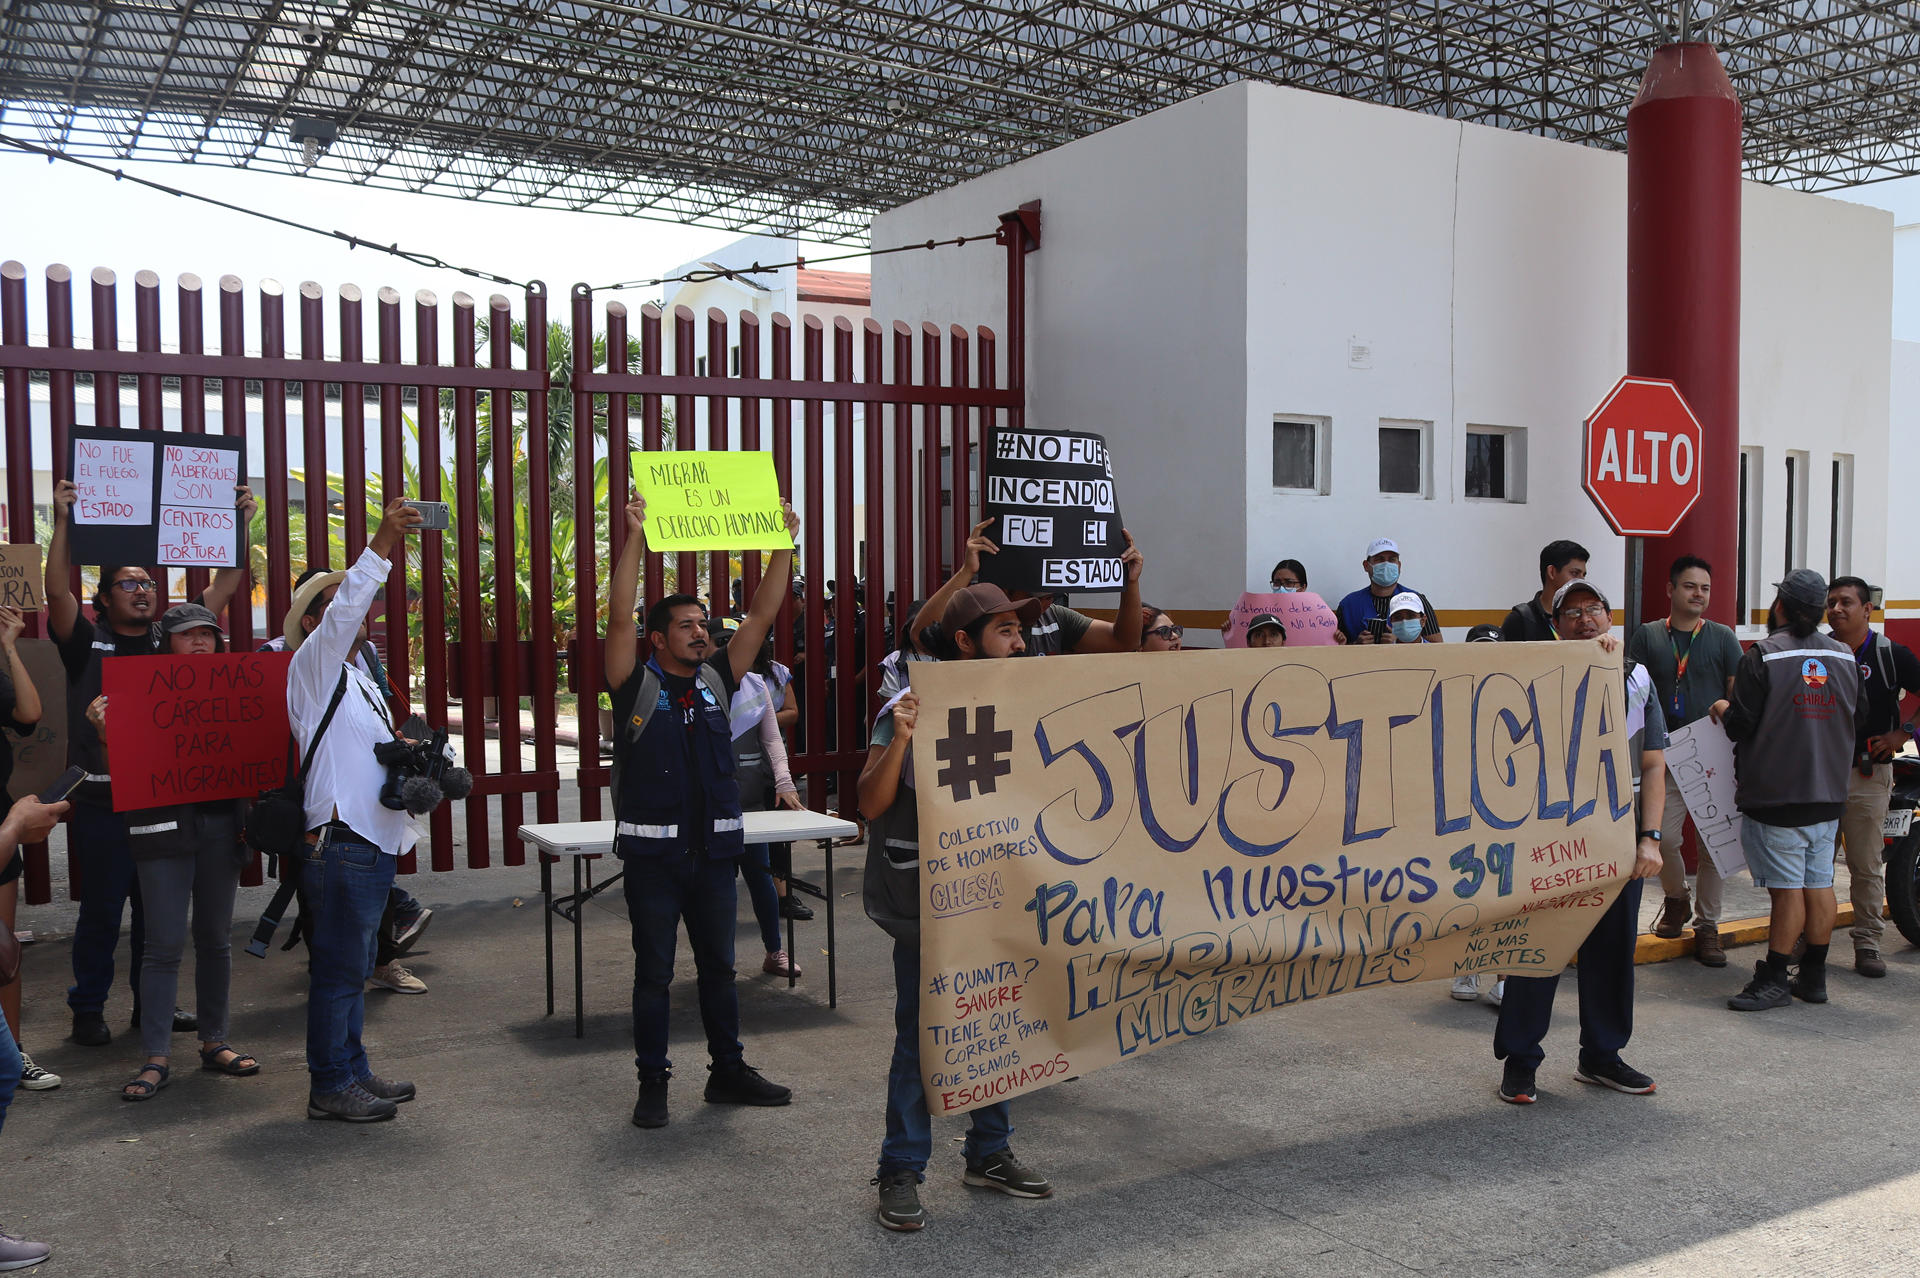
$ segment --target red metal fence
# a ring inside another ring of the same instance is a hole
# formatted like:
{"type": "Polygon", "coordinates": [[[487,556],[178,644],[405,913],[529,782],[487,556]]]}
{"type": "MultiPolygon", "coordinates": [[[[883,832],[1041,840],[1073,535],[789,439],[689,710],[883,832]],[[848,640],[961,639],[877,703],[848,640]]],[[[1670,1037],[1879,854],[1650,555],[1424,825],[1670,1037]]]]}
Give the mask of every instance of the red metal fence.
{"type": "MultiPolygon", "coordinates": [[[[317,284],[298,289],[292,354],[282,289],[262,282],[250,308],[238,278],[221,278],[217,298],[218,352],[208,352],[201,281],[183,275],[175,292],[177,350],[162,350],[162,287],[150,271],[136,276],[133,349],[121,345],[115,276],[97,269],[90,279],[91,346],[76,346],[72,281],[64,267],[47,271],[44,312],[32,315],[25,269],[0,265],[0,398],[3,402],[9,542],[34,540],[34,467],[62,478],[73,425],[161,429],[177,386],[179,430],[206,432],[209,381],[219,383],[220,432],[241,435],[253,410],[264,448],[249,467],[265,477],[265,614],[276,633],[301,567],[345,567],[366,544],[369,514],[395,495],[454,501],[454,529],[418,539],[416,564],[397,564],[387,587],[385,656],[395,680],[436,724],[458,696],[464,757],[477,777],[463,814],[467,865],[488,866],[497,839],[506,865],[524,864],[519,824],[557,819],[563,786],[577,786],[583,819],[599,817],[609,772],[600,760],[602,562],[619,554],[630,448],[766,448],[804,524],[798,565],[809,585],[800,609],[790,595],[774,633],[780,660],[795,664],[795,611],[805,655],[797,680],[805,716],[793,763],[811,806],[823,806],[829,777],[849,799],[864,756],[864,729],[876,689],[864,676],[885,653],[889,593],[897,616],[943,578],[942,548],[963,544],[972,508],[971,463],[993,430],[1019,421],[1020,390],[996,384],[996,338],[987,330],[771,317],[640,307],[636,337],[627,307],[576,288],[563,338],[550,332],[546,291],[531,285],[518,312],[496,294],[482,319],[472,298],[456,293],[447,315],[431,292],[414,297],[412,358],[403,354],[401,296],[382,288],[374,300],[375,354],[366,358],[363,294],[348,285],[330,303],[317,284]],[[579,767],[568,777],[559,770],[557,696],[563,682],[578,694],[579,767]],[[838,680],[828,668],[826,580],[854,584],[831,601],[838,680]],[[35,429],[30,395],[43,384],[50,429],[35,429]],[[482,697],[497,697],[497,743],[483,719],[482,697]],[[290,477],[304,482],[304,512],[292,519],[290,477]],[[571,373],[550,367],[550,346],[573,353],[571,373]],[[304,463],[289,464],[289,430],[299,429],[304,463]],[[94,388],[91,424],[77,385],[94,388]],[[571,426],[554,431],[555,414],[570,407],[571,426]],[[738,345],[738,373],[718,354],[738,345]],[[550,471],[570,454],[571,477],[550,471]],[[555,592],[570,567],[571,596],[555,592]],[[379,459],[369,474],[369,430],[379,459]],[[864,533],[865,572],[855,557],[864,533]]],[[[749,598],[760,580],[761,556],[649,555],[642,572],[648,604],[674,587],[726,605],[736,575],[749,598]]],[[[454,868],[454,804],[431,817],[430,866],[454,868]]],[[[243,591],[227,619],[236,649],[261,642],[243,591]]],[[[45,849],[28,856],[27,901],[50,898],[45,849]]],[[[1031,241],[1009,251],[1011,282],[1031,241]]],[[[187,573],[188,594],[204,588],[205,572],[187,573]]]]}

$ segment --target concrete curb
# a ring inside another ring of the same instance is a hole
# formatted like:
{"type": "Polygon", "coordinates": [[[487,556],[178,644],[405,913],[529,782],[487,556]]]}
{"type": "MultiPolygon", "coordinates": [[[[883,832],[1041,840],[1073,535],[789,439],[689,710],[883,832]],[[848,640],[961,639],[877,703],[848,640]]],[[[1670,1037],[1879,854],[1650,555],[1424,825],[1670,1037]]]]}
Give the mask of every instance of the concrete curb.
{"type": "MultiPolygon", "coordinates": [[[[1683,936],[1673,939],[1660,938],[1650,934],[1641,934],[1636,945],[1635,964],[1658,963],[1692,955],[1696,947],[1693,933],[1690,927],[1683,936]]],[[[1769,920],[1766,916],[1729,921],[1720,926],[1720,936],[1726,948],[1764,942],[1769,935],[1769,920]]],[[[1839,906],[1835,924],[1836,931],[1853,923],[1854,911],[1850,902],[1839,906]]]]}

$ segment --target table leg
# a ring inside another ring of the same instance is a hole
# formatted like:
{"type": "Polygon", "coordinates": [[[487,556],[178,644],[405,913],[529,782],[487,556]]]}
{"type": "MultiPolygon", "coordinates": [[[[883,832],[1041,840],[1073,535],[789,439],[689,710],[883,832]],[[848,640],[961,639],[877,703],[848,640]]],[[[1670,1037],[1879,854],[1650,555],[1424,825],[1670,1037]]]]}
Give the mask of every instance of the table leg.
{"type": "Polygon", "coordinates": [[[824,901],[827,917],[827,933],[829,1000],[830,1008],[837,1008],[837,950],[835,924],[835,897],[833,869],[833,840],[827,839],[821,841],[825,864],[824,881],[824,901]]]}
{"type": "Polygon", "coordinates": [[[575,1003],[576,1038],[584,1038],[583,990],[584,986],[583,967],[583,940],[582,936],[584,905],[582,900],[581,857],[575,856],[573,874],[574,895],[576,903],[573,922],[574,931],[575,1003]]]}
{"type": "Polygon", "coordinates": [[[551,860],[546,854],[540,853],[540,875],[543,904],[545,944],[546,1015],[551,1016],[554,1012],[554,955],[553,950],[551,860]]]}
{"type": "MultiPolygon", "coordinates": [[[[790,913],[786,919],[787,941],[787,949],[789,965],[789,985],[790,991],[797,983],[797,977],[793,973],[797,957],[796,923],[790,913]]],[[[783,900],[791,899],[793,891],[793,868],[789,857],[788,874],[786,882],[789,895],[787,898],[776,898],[783,900]]]]}

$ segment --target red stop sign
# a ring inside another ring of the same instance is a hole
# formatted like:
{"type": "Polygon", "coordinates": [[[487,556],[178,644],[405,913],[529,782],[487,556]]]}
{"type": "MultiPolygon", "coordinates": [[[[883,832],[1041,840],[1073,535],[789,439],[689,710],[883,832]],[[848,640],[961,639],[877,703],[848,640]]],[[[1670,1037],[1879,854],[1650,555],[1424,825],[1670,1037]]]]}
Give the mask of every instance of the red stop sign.
{"type": "Polygon", "coordinates": [[[1621,379],[1585,422],[1583,487],[1614,530],[1622,536],[1669,536],[1701,494],[1702,428],[1672,381],[1628,376],[1621,379]]]}

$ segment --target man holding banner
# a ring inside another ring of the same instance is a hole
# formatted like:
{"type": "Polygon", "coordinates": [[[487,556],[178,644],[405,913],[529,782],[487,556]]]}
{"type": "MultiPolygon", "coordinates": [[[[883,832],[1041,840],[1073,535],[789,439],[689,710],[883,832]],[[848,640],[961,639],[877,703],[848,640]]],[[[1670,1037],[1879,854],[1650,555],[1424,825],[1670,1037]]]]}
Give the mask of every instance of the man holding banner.
{"type": "MultiPolygon", "coordinates": [[[[71,953],[75,980],[68,994],[75,1043],[102,1046],[111,1040],[103,1009],[114,980],[114,959],[123,908],[131,898],[133,908],[129,979],[134,997],[133,1025],[140,1025],[139,974],[144,945],[144,921],[125,821],[113,812],[110,778],[97,729],[87,720],[87,709],[102,692],[101,662],[105,656],[146,656],[162,650],[157,584],[142,566],[102,566],[91,621],[83,614],[71,586],[70,536],[78,489],[71,480],[61,479],[53,492],[53,530],[45,561],[45,587],[50,635],[58,646],[68,675],[69,763],[86,768],[87,778],[75,793],[70,826],[70,854],[85,885],[71,953]]],[[[236,553],[236,565],[220,569],[198,601],[216,614],[224,610],[246,579],[245,553],[236,553]]],[[[257,506],[249,489],[242,483],[234,491],[242,529],[251,521],[257,506]]],[[[174,1032],[195,1030],[194,1018],[174,1013],[174,1032]]]]}
{"type": "MultiPolygon", "coordinates": [[[[646,499],[637,497],[624,508],[627,536],[609,582],[605,671],[614,706],[616,853],[622,859],[635,955],[633,1026],[639,1090],[631,1122],[645,1129],[668,1123],[669,999],[679,925],[684,920],[696,962],[700,1009],[711,1057],[706,1102],[778,1107],[791,1101],[791,1089],[767,1080],[743,1060],[734,967],[737,862],[744,852],[744,822],[729,717],[732,696],[749,672],[787,593],[798,516],[782,501],[786,548],[773,552],[746,616],[728,644],[716,651],[709,636],[707,611],[692,594],[672,594],[648,609],[645,626],[653,652],[642,662],[634,623],[640,562],[646,543],[646,499]]],[[[690,472],[701,464],[649,454],[652,464],[690,472]]],[[[676,533],[668,516],[669,549],[676,533]]]]}
{"type": "MultiPolygon", "coordinates": [[[[1577,1080],[1634,1095],[1654,1092],[1654,1080],[1626,1064],[1619,1056],[1632,1034],[1635,950],[1643,880],[1661,873],[1660,829],[1648,827],[1647,814],[1663,810],[1666,734],[1659,702],[1645,668],[1629,667],[1625,676],[1625,716],[1639,830],[1631,877],[1579,948],[1577,972],[1581,1033],[1577,1080]]],[[[1560,979],[1558,975],[1542,977],[1511,976],[1507,979],[1495,1035],[1495,1057],[1506,1062],[1498,1097],[1511,1104],[1532,1104],[1537,1099],[1536,1072],[1544,1057],[1543,1042],[1550,1024],[1553,999],[1560,979]]],[[[1597,586],[1583,578],[1565,582],[1555,594],[1551,612],[1560,640],[1601,640],[1612,652],[1619,642],[1609,634],[1611,607],[1597,586]]]]}

